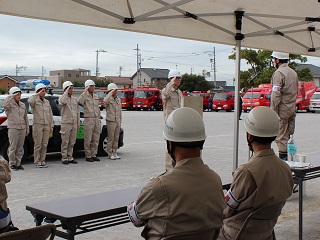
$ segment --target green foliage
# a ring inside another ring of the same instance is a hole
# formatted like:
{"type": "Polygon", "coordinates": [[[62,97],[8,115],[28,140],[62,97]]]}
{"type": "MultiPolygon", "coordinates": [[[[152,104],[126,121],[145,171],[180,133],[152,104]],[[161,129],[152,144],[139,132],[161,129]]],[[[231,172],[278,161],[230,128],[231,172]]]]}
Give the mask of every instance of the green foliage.
{"type": "Polygon", "coordinates": [[[75,88],[76,87],[84,87],[84,82],[83,81],[75,80],[73,81],[72,82],[75,88]]]}
{"type": "Polygon", "coordinates": [[[7,89],[5,88],[0,87],[0,94],[2,94],[2,95],[7,93],[7,89]]]}
{"type": "MultiPolygon", "coordinates": [[[[261,74],[258,78],[253,81],[253,86],[257,86],[263,83],[270,83],[272,75],[276,69],[273,66],[273,61],[271,55],[272,51],[261,50],[245,49],[241,49],[241,59],[245,60],[247,64],[251,66],[248,70],[240,72],[240,88],[244,88],[247,89],[251,87],[251,83],[248,81],[259,72],[261,74]]],[[[299,71],[295,69],[297,65],[296,60],[297,60],[303,63],[307,61],[307,58],[300,55],[296,55],[290,54],[290,61],[289,66],[293,68],[297,73],[300,81],[313,81],[313,77],[311,74],[309,69],[303,69],[299,71]]],[[[229,56],[229,59],[235,60],[236,58],[235,52],[229,56]]]]}
{"type": "Polygon", "coordinates": [[[100,79],[95,79],[94,81],[96,85],[96,87],[107,87],[108,85],[111,81],[111,79],[107,78],[108,79],[104,79],[98,78],[100,79]]]}
{"type": "Polygon", "coordinates": [[[206,91],[214,87],[213,86],[213,85],[207,81],[206,81],[204,76],[192,74],[187,74],[187,73],[182,76],[181,84],[180,87],[179,87],[181,91],[190,91],[188,92],[197,91],[206,91]]]}

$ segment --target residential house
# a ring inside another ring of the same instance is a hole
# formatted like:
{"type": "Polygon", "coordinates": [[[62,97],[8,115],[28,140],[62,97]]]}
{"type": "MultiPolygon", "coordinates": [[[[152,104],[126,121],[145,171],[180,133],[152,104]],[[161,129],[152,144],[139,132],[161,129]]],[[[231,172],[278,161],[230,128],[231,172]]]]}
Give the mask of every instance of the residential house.
{"type": "Polygon", "coordinates": [[[7,75],[2,75],[4,76],[0,76],[0,86],[1,88],[9,90],[10,88],[14,86],[18,86],[18,82],[13,78],[12,77],[7,75]]]}
{"type": "Polygon", "coordinates": [[[165,69],[147,68],[142,68],[140,69],[141,77],[141,81],[139,84],[138,80],[138,76],[137,71],[132,77],[133,83],[133,87],[135,88],[139,86],[145,86],[156,87],[160,89],[164,88],[168,81],[168,77],[169,69],[165,69]]]}
{"type": "Polygon", "coordinates": [[[129,77],[110,76],[105,76],[105,80],[111,80],[109,81],[115,83],[118,87],[119,88],[133,88],[133,80],[129,77]]]}
{"type": "Polygon", "coordinates": [[[310,64],[297,64],[299,65],[295,68],[298,70],[304,69],[305,68],[309,68],[311,73],[313,76],[314,82],[315,82],[317,87],[320,87],[320,67],[310,64]]]}

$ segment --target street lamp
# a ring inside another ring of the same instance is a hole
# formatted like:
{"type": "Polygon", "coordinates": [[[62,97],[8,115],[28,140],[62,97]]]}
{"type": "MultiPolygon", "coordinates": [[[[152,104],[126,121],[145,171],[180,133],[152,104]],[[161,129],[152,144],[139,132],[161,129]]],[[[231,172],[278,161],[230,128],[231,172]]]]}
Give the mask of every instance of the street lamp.
{"type": "Polygon", "coordinates": [[[104,50],[96,50],[97,55],[96,56],[96,77],[98,77],[100,73],[99,74],[98,60],[99,52],[108,52],[104,50]]]}

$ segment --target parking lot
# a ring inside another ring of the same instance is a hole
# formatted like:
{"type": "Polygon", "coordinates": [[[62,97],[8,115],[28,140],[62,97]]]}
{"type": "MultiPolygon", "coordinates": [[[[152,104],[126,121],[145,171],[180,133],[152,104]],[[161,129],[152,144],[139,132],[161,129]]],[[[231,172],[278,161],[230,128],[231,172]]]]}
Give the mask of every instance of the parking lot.
{"type": "MultiPolygon", "coordinates": [[[[146,184],[151,177],[158,175],[164,171],[164,164],[165,142],[162,135],[163,121],[163,112],[135,111],[123,111],[124,145],[119,151],[120,160],[109,160],[105,157],[101,157],[101,162],[90,163],[85,161],[84,152],[80,152],[76,154],[77,165],[70,164],[66,165],[61,164],[61,158],[59,154],[48,154],[47,159],[48,169],[39,169],[34,167],[32,157],[23,163],[25,170],[12,172],[12,180],[7,186],[9,196],[8,203],[14,223],[19,228],[26,228],[35,226],[32,215],[24,209],[27,204],[90,194],[119,189],[123,189],[146,184]]],[[[204,112],[204,118],[207,134],[207,138],[202,155],[205,162],[221,176],[230,178],[232,170],[233,140],[233,125],[234,113],[218,112],[204,112]]],[[[302,112],[297,114],[295,138],[299,153],[311,154],[320,153],[319,144],[319,130],[320,114],[302,112]]],[[[320,203],[320,179],[307,181],[307,195],[305,199],[304,214],[304,239],[318,239],[320,235],[319,225],[320,221],[319,215],[320,203]]],[[[276,227],[277,240],[298,239],[298,199],[294,199],[287,202],[276,227]]],[[[138,229],[129,224],[119,226],[77,236],[76,239],[115,239],[119,240],[132,239],[140,239],[140,233],[142,229],[138,229]]],[[[245,138],[245,133],[242,125],[244,121],[240,121],[239,160],[241,164],[248,160],[248,150],[245,138]]],[[[243,113],[242,117],[244,120],[247,114],[243,113]]]]}

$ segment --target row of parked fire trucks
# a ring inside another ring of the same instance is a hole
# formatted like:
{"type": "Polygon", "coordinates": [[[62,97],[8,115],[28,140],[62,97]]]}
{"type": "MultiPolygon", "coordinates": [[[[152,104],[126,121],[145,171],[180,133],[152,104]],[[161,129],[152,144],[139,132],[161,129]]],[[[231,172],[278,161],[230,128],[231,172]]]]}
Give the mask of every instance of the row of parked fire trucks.
{"type": "MultiPolygon", "coordinates": [[[[158,88],[150,87],[137,87],[136,89],[126,88],[119,88],[117,96],[121,99],[122,105],[122,109],[131,110],[162,110],[163,106],[162,103],[161,92],[158,88]]],[[[230,111],[234,110],[235,104],[235,94],[234,90],[229,90],[227,87],[223,89],[214,89],[207,91],[194,91],[190,93],[183,92],[183,95],[188,96],[203,96],[203,110],[216,111],[230,111]]],[[[320,89],[317,90],[314,82],[299,82],[296,101],[296,111],[305,110],[314,112],[316,110],[320,110],[320,89]],[[311,99],[314,95],[315,100],[311,99]]],[[[246,92],[241,93],[242,101],[242,110],[245,112],[249,111],[253,108],[259,106],[270,106],[271,90],[271,84],[262,84],[257,87],[252,87],[246,92]]],[[[107,93],[107,89],[102,88],[96,91],[100,98],[100,109],[104,109],[103,100],[107,93]]]]}

